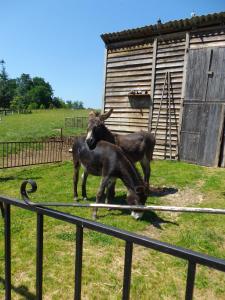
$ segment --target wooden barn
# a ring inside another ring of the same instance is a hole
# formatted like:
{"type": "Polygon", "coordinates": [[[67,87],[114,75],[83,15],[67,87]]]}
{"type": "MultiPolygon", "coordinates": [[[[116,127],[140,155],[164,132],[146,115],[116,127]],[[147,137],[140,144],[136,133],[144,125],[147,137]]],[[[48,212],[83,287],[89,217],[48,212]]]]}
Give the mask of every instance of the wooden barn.
{"type": "Polygon", "coordinates": [[[178,159],[208,166],[225,166],[224,142],[225,84],[225,12],[200,16],[194,16],[189,19],[175,20],[163,24],[160,20],[154,25],[118,32],[104,34],[101,36],[106,46],[105,59],[105,75],[103,105],[103,112],[115,108],[106,124],[113,132],[128,133],[142,130],[154,132],[156,136],[156,145],[154,153],[154,158],[167,159],[178,159]]]}

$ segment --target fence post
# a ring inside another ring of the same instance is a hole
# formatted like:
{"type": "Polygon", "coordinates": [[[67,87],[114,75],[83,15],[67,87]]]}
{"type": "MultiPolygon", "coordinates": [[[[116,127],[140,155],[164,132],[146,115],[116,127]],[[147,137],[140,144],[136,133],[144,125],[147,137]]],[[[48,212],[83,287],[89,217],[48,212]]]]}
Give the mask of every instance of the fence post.
{"type": "Polygon", "coordinates": [[[60,138],[62,142],[63,140],[63,128],[60,128],[60,138]]]}
{"type": "Polygon", "coordinates": [[[187,280],[186,289],[185,300],[192,300],[193,296],[194,285],[195,277],[196,267],[196,263],[189,261],[188,266],[187,280]]]}
{"type": "Polygon", "coordinates": [[[4,208],[5,212],[4,216],[5,224],[5,299],[7,300],[11,300],[11,222],[10,209],[10,205],[8,204],[4,204],[4,208]]]}
{"type": "Polygon", "coordinates": [[[38,300],[42,300],[42,289],[43,271],[43,215],[38,213],[37,214],[37,239],[36,258],[36,299],[38,300]]]}
{"type": "Polygon", "coordinates": [[[81,291],[82,273],[82,263],[83,245],[83,227],[77,225],[76,238],[76,251],[75,270],[75,285],[74,296],[74,300],[80,300],[81,298],[81,291]]]}
{"type": "Polygon", "coordinates": [[[129,242],[126,242],[125,251],[125,258],[124,271],[123,288],[123,294],[122,298],[123,300],[127,300],[129,299],[130,291],[131,273],[132,261],[133,243],[129,242]]]}

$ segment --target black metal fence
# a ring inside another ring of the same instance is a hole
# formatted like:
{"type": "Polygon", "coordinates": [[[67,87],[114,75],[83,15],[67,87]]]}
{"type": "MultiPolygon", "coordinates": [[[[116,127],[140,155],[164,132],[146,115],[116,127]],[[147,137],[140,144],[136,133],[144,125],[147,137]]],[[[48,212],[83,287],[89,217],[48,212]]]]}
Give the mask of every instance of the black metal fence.
{"type": "Polygon", "coordinates": [[[0,196],[0,204],[2,208],[4,207],[4,225],[5,247],[5,300],[11,300],[11,220],[10,207],[15,206],[32,211],[37,215],[36,242],[36,300],[42,300],[43,266],[43,229],[44,217],[49,217],[73,224],[76,226],[75,278],[74,291],[74,299],[81,299],[82,289],[82,265],[83,243],[83,230],[85,228],[118,238],[125,241],[125,248],[124,269],[123,284],[122,299],[124,300],[129,299],[130,292],[133,245],[135,244],[158,251],[186,260],[188,264],[185,299],[188,300],[193,298],[193,294],[195,281],[196,265],[202,265],[225,272],[225,260],[220,259],[182,248],[178,247],[146,237],[139,235],[113,227],[105,225],[55,210],[39,206],[33,206],[25,204],[23,201],[2,196],[0,196]]]}
{"type": "Polygon", "coordinates": [[[30,114],[33,112],[30,110],[23,109],[19,110],[15,110],[5,109],[0,108],[0,116],[2,115],[4,116],[16,114],[30,114]]]}
{"type": "Polygon", "coordinates": [[[86,128],[87,126],[87,122],[88,118],[86,117],[69,117],[65,118],[65,128],[86,128]]]}
{"type": "Polygon", "coordinates": [[[49,163],[62,161],[62,155],[63,141],[59,140],[50,140],[52,141],[28,142],[0,142],[0,169],[32,165],[49,163]]]}

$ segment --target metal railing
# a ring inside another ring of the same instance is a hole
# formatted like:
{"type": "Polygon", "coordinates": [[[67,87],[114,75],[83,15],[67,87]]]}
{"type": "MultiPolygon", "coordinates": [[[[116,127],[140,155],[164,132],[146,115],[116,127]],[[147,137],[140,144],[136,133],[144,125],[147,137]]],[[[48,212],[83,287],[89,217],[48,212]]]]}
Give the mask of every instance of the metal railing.
{"type": "Polygon", "coordinates": [[[43,231],[44,217],[49,217],[63,221],[72,224],[76,225],[76,239],[75,276],[74,299],[79,300],[81,299],[82,284],[82,269],[83,247],[83,232],[84,228],[112,236],[125,241],[125,250],[124,267],[123,284],[122,299],[124,300],[129,299],[130,292],[133,245],[135,244],[177,257],[186,260],[188,263],[188,268],[186,282],[186,288],[185,299],[189,300],[193,298],[193,294],[195,281],[196,265],[202,265],[225,272],[225,260],[205,255],[200,253],[159,241],[143,236],[113,227],[58,211],[41,206],[35,206],[29,205],[20,200],[8,198],[4,196],[0,196],[0,205],[4,214],[4,220],[5,252],[5,300],[11,300],[11,217],[10,210],[11,206],[15,206],[35,212],[37,217],[36,240],[36,299],[41,300],[43,292],[42,290],[43,274],[43,231]]]}
{"type": "Polygon", "coordinates": [[[87,122],[88,118],[86,117],[69,117],[65,118],[65,128],[86,128],[87,126],[87,122]]]}
{"type": "Polygon", "coordinates": [[[55,162],[62,162],[62,155],[63,141],[59,140],[51,140],[53,141],[27,142],[0,142],[0,169],[17,167],[33,165],[39,164],[43,164],[55,162]]]}
{"type": "Polygon", "coordinates": [[[0,115],[4,115],[4,116],[16,114],[16,113],[19,114],[31,114],[32,112],[31,110],[23,109],[18,110],[4,109],[0,108],[0,115]]]}

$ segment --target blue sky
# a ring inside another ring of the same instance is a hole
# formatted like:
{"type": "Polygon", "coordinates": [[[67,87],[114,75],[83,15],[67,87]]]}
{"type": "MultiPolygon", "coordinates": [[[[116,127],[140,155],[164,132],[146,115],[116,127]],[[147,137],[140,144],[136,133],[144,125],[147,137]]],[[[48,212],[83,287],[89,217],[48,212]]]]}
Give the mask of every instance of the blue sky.
{"type": "Polygon", "coordinates": [[[193,11],[198,15],[216,12],[225,11],[225,0],[192,0],[186,1],[178,0],[162,1],[150,0],[116,0],[112,1],[102,0],[41,0],[37,1],[33,0],[0,0],[0,59],[4,59],[6,63],[6,69],[10,78],[15,78],[24,73],[45,78],[53,87],[55,96],[63,98],[63,100],[82,101],[86,107],[100,108],[102,103],[104,52],[104,44],[100,37],[100,34],[155,24],[159,17],[163,22],[170,20],[188,18],[193,11]]]}

